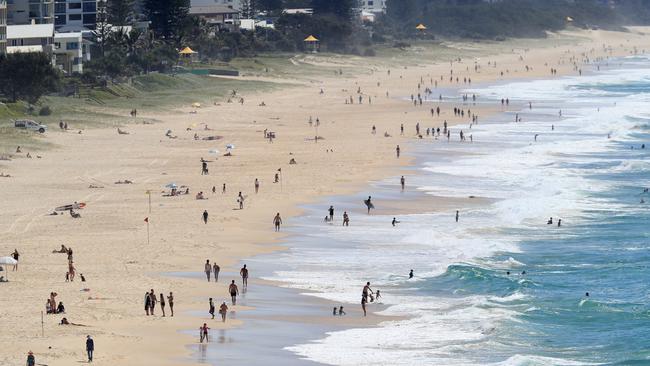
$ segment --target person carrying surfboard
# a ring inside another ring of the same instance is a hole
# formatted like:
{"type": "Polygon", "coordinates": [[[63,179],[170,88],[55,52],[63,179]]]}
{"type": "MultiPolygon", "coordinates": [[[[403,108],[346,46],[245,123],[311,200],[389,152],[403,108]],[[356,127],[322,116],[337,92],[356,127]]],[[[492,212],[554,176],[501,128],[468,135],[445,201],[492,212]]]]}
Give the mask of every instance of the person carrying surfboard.
{"type": "Polygon", "coordinates": [[[365,205],[367,206],[367,211],[369,215],[371,209],[374,209],[374,205],[373,205],[371,200],[371,196],[369,196],[367,200],[364,200],[365,205]]]}

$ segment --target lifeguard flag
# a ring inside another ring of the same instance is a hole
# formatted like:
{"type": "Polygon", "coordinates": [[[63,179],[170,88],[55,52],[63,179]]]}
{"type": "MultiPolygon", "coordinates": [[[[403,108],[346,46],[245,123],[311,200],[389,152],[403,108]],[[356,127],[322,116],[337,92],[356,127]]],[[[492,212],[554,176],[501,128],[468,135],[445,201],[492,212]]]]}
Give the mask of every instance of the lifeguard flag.
{"type": "Polygon", "coordinates": [[[148,223],[149,221],[148,217],[144,219],[145,220],[143,221],[148,223]]]}

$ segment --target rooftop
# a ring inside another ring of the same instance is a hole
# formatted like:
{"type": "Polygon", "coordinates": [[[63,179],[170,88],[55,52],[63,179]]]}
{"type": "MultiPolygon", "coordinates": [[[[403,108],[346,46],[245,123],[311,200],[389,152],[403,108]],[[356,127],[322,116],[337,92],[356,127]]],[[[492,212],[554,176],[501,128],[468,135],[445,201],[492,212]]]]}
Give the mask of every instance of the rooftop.
{"type": "Polygon", "coordinates": [[[225,5],[207,5],[203,6],[191,6],[189,13],[192,15],[217,14],[232,14],[239,13],[239,11],[225,5]]]}
{"type": "Polygon", "coordinates": [[[42,38],[53,37],[54,33],[54,24],[30,24],[26,25],[11,25],[7,26],[7,39],[17,39],[38,38],[42,38]]]}

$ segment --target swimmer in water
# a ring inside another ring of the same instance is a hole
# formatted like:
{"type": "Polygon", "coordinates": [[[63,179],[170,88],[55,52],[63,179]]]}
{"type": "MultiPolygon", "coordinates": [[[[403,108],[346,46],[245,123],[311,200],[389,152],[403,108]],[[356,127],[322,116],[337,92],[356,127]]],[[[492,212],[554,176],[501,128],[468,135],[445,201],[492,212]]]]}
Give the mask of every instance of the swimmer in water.
{"type": "Polygon", "coordinates": [[[553,223],[553,219],[551,216],[547,222],[547,225],[552,225],[553,223]]]}

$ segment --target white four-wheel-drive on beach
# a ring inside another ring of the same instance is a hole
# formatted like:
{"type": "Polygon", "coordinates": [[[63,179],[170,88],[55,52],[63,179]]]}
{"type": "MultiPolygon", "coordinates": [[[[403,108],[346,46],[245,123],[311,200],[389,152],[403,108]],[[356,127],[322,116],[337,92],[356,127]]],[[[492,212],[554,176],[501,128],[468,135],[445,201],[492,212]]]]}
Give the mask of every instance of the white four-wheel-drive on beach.
{"type": "Polygon", "coordinates": [[[16,128],[21,128],[33,130],[40,132],[38,133],[43,133],[47,130],[47,126],[32,120],[16,120],[15,119],[14,124],[16,128]]]}

